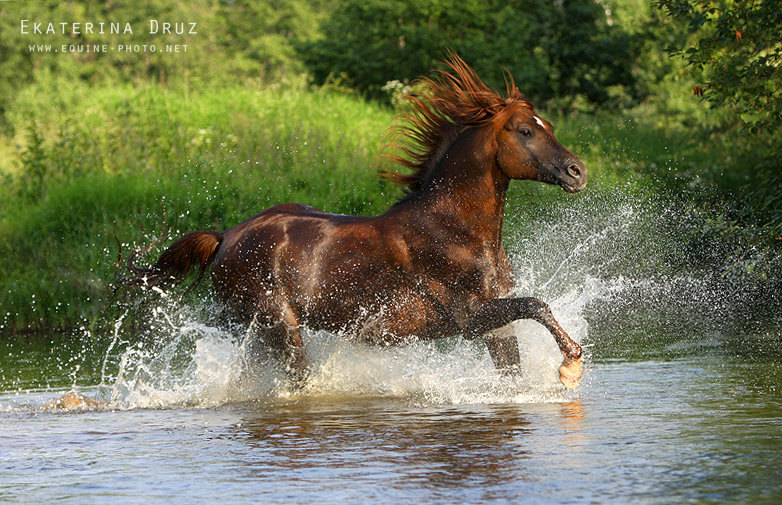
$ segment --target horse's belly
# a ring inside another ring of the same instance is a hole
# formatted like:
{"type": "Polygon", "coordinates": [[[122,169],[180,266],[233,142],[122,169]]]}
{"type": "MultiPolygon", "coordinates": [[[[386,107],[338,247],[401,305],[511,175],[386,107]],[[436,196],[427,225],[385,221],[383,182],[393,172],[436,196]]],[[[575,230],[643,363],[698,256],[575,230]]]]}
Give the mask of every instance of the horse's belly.
{"type": "Polygon", "coordinates": [[[410,338],[429,339],[452,335],[459,332],[459,327],[444,308],[412,289],[403,287],[399,287],[385,291],[377,291],[361,289],[354,291],[342,290],[329,293],[321,293],[316,301],[307,304],[301,309],[304,324],[313,329],[344,332],[370,343],[377,344],[394,344],[410,338]]]}

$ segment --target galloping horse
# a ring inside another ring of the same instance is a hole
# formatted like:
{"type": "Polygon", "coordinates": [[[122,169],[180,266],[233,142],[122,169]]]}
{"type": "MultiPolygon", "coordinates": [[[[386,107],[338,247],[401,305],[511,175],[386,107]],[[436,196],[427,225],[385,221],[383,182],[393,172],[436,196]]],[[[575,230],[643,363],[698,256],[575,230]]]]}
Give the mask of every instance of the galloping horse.
{"type": "Polygon", "coordinates": [[[282,356],[292,377],[305,377],[306,362],[300,326],[344,333],[370,343],[384,345],[402,342],[409,338],[432,339],[460,334],[469,339],[483,336],[497,369],[514,372],[521,362],[516,337],[504,327],[516,319],[529,318],[541,323],[551,332],[564,356],[559,378],[568,387],[576,387],[581,377],[581,347],[567,336],[545,303],[535,298],[508,298],[514,286],[510,262],[501,242],[506,194],[511,179],[534,180],[557,185],[572,193],[586,187],[587,167],[555,139],[551,123],[539,117],[510,80],[506,99],[489,89],[463,60],[452,54],[445,62],[447,69],[421,81],[422,93],[408,97],[412,111],[397,118],[396,139],[389,144],[394,152],[386,156],[410,170],[405,174],[388,171],[386,175],[407,188],[407,195],[380,216],[355,216],[331,214],[306,205],[291,203],[276,205],[224,232],[200,231],[188,233],[170,246],[150,268],[138,268],[129,257],[127,265],[136,277],[129,283],[144,286],[182,281],[192,269],[200,269],[198,281],[210,265],[215,293],[235,316],[282,356]]]}

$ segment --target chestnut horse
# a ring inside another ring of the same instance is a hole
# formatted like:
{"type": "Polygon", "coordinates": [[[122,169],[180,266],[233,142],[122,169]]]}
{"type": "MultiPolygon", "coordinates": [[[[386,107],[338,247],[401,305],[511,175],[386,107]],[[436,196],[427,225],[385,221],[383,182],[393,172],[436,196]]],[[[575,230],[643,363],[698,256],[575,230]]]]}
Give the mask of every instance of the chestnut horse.
{"type": "Polygon", "coordinates": [[[305,378],[306,362],[300,327],[347,334],[369,343],[385,345],[402,342],[409,338],[432,339],[462,334],[467,339],[483,336],[496,367],[504,371],[517,370],[520,360],[516,336],[502,328],[515,320],[529,317],[549,329],[564,356],[559,376],[565,386],[576,387],[581,375],[581,348],[560,327],[546,304],[535,298],[508,298],[514,286],[510,263],[502,244],[505,199],[510,179],[532,180],[558,185],[570,193],[583,189],[587,181],[587,167],[556,140],[551,123],[539,117],[511,81],[504,99],[488,88],[460,57],[452,55],[435,77],[421,80],[422,94],[409,97],[411,112],[397,119],[395,153],[387,156],[412,172],[385,174],[408,188],[406,196],[380,216],[335,215],[298,203],[279,204],[224,232],[198,231],[186,234],[167,249],[152,267],[138,268],[130,257],[127,265],[136,276],[130,283],[144,286],[181,281],[192,269],[200,269],[199,279],[210,265],[215,293],[237,319],[252,328],[263,341],[281,353],[292,377],[305,378]]]}

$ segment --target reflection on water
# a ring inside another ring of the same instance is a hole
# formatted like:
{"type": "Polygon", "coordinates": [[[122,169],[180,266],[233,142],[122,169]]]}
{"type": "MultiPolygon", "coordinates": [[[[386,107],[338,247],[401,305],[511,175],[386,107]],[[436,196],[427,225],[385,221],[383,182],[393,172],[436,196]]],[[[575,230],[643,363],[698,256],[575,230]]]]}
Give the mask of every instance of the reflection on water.
{"type": "Polygon", "coordinates": [[[338,408],[323,409],[315,405],[305,405],[257,412],[257,416],[243,418],[236,434],[258,450],[285,455],[277,460],[276,465],[286,469],[351,473],[351,480],[371,481],[380,478],[388,488],[403,490],[410,487],[499,486],[507,477],[504,469],[511,468],[516,460],[526,458],[527,452],[521,441],[534,429],[527,419],[521,406],[512,405],[485,406],[472,409],[448,407],[410,410],[392,402],[375,400],[369,403],[358,401],[341,403],[338,408]],[[372,471],[368,473],[362,464],[370,460],[372,471]],[[311,440],[319,440],[315,447],[305,442],[311,440]]]}
{"type": "MultiPolygon", "coordinates": [[[[574,401],[568,402],[560,404],[562,412],[561,423],[565,434],[566,442],[575,448],[581,445],[585,440],[585,435],[583,432],[583,423],[586,416],[586,412],[582,403],[579,399],[574,401]]],[[[577,457],[577,453],[572,456],[577,457]]]]}

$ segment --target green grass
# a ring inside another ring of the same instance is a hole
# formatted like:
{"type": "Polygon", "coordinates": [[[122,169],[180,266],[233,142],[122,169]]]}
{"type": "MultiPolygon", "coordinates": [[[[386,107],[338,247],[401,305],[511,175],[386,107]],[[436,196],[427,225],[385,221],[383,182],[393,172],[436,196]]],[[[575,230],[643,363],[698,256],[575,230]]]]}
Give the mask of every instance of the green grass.
{"type": "MultiPolygon", "coordinates": [[[[394,111],[336,90],[257,89],[233,85],[206,87],[196,92],[147,84],[97,87],[61,83],[36,85],[22,92],[7,117],[15,132],[0,142],[4,160],[0,168],[4,183],[0,189],[0,311],[0,333],[88,324],[107,308],[119,238],[126,252],[152,240],[160,232],[166,215],[171,236],[198,229],[225,229],[276,203],[296,201],[337,213],[380,214],[400,196],[400,189],[377,178],[377,158],[394,111]]],[[[581,115],[567,118],[553,118],[559,140],[588,163],[593,190],[606,192],[620,186],[626,191],[648,192],[661,183],[676,184],[666,173],[683,173],[690,167],[711,163],[708,153],[685,159],[672,154],[686,152],[686,136],[637,119],[581,115]]],[[[508,214],[533,215],[552,203],[571,196],[554,187],[523,183],[512,185],[508,214]]],[[[508,220],[514,226],[524,226],[517,220],[508,220]]]]}
{"type": "Polygon", "coordinates": [[[338,213],[381,213],[397,195],[397,190],[376,177],[373,163],[393,113],[344,94],[295,90],[257,90],[238,87],[222,87],[189,94],[149,85],[138,87],[123,86],[92,89],[61,89],[53,102],[43,102],[52,90],[27,90],[11,115],[19,139],[25,145],[4,169],[0,209],[0,251],[5,263],[0,273],[1,330],[73,325],[100,312],[110,289],[117,247],[114,236],[132,247],[144,243],[161,231],[165,213],[174,234],[196,229],[225,229],[275,203],[298,200],[338,213]]]}

